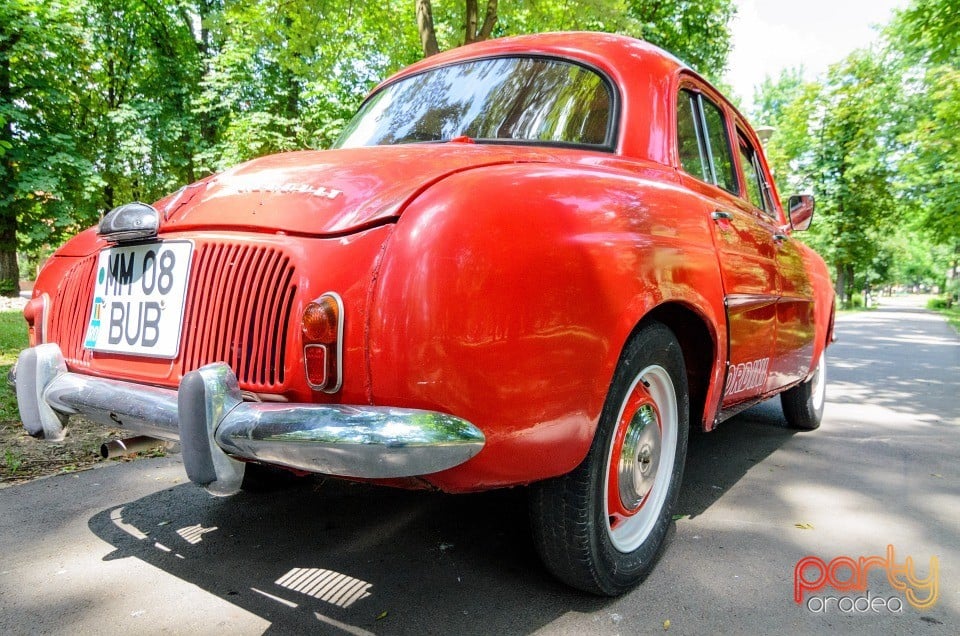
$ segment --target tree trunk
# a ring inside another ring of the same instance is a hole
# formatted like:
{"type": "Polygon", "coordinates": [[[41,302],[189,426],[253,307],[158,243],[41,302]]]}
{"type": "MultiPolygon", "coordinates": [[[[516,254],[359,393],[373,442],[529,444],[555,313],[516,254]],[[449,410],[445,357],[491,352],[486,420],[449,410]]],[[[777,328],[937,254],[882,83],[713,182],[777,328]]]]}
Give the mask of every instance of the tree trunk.
{"type": "Polygon", "coordinates": [[[432,13],[432,5],[430,0],[416,0],[416,16],[418,29],[425,57],[428,57],[439,53],[439,48],[436,35],[432,13]]]}
{"type": "Polygon", "coordinates": [[[839,263],[835,266],[836,271],[835,292],[842,306],[845,302],[845,266],[839,263]]]}
{"type": "Polygon", "coordinates": [[[469,44],[476,41],[477,37],[478,13],[478,7],[477,0],[466,0],[465,17],[465,31],[464,44],[469,44]]]}
{"type": "Polygon", "coordinates": [[[855,285],[854,276],[855,273],[853,264],[849,263],[845,265],[845,283],[846,287],[845,292],[845,297],[848,303],[852,303],[853,294],[858,293],[854,286],[855,285]]]}
{"type": "Polygon", "coordinates": [[[497,12],[498,4],[498,0],[488,0],[486,8],[485,18],[482,24],[478,27],[479,18],[478,5],[477,0],[466,0],[465,13],[465,32],[464,45],[489,39],[498,18],[497,12]]]}
{"type": "MultiPolygon", "coordinates": [[[[295,122],[299,121],[301,96],[301,90],[295,70],[287,66],[281,68],[282,79],[285,91],[284,102],[284,116],[290,123],[286,134],[293,139],[297,137],[297,126],[295,122]]],[[[288,39],[292,30],[294,22],[292,17],[286,15],[284,22],[288,39]]],[[[293,57],[298,63],[301,57],[299,53],[294,53],[293,57]]]]}
{"type": "Polygon", "coordinates": [[[490,38],[498,18],[497,10],[498,8],[498,0],[488,0],[487,5],[486,13],[484,21],[476,38],[477,41],[482,41],[490,38]]]}
{"type": "Polygon", "coordinates": [[[19,284],[19,270],[17,258],[17,240],[16,236],[17,222],[14,214],[13,218],[0,220],[0,295],[10,297],[17,297],[20,291],[19,284]]]}
{"type": "MultiPolygon", "coordinates": [[[[490,38],[498,18],[498,0],[487,0],[485,16],[481,25],[479,21],[479,4],[477,0],[465,0],[464,9],[464,44],[468,44],[486,40],[490,38]]],[[[439,48],[437,40],[431,0],[416,0],[416,16],[418,29],[425,57],[429,57],[439,52],[439,48]]]]}
{"type": "MultiPolygon", "coordinates": [[[[17,216],[15,184],[15,163],[11,148],[13,140],[13,131],[12,124],[4,119],[0,128],[0,141],[4,142],[0,162],[0,203],[0,232],[0,295],[16,297],[19,293],[19,272],[17,258],[17,216]]],[[[17,38],[16,33],[11,37],[6,31],[6,24],[0,40],[0,106],[5,110],[13,105],[13,88],[11,84],[10,63],[10,53],[17,38]]]]}

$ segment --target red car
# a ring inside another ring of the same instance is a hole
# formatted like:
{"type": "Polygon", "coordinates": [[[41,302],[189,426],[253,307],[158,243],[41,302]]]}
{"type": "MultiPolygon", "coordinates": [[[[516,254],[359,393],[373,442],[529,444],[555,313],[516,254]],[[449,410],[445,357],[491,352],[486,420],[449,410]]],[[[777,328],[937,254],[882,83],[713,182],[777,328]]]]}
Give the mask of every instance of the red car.
{"type": "Polygon", "coordinates": [[[401,71],[373,90],[332,151],[287,153],[261,158],[183,188],[156,203],[122,205],[59,249],[40,274],[26,311],[31,347],[20,355],[14,377],[23,424],[31,434],[57,440],[74,413],[133,434],[179,442],[188,478],[220,495],[241,489],[245,473],[270,467],[456,493],[528,484],[534,541],[548,569],[572,586],[598,594],[622,594],[650,571],[672,518],[684,465],[689,426],[707,430],[758,401],[780,394],[788,423],[797,428],[817,428],[824,406],[825,350],[832,337],[834,297],[824,261],[793,236],[812,220],[813,198],[797,195],[784,211],[756,135],[741,114],[700,76],[655,46],[621,36],[578,32],[500,39],[451,50],[401,71]]]}

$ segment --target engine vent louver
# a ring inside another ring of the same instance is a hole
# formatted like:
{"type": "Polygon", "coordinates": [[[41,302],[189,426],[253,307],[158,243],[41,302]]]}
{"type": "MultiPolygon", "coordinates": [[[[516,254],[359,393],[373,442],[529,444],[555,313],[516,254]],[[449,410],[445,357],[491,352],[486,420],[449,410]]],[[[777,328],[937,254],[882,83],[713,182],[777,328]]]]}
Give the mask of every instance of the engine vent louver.
{"type": "Polygon", "coordinates": [[[66,359],[76,365],[89,366],[91,353],[82,347],[90,316],[98,255],[94,254],[81,260],[69,270],[59,286],[51,307],[50,328],[48,340],[58,342],[66,359]]]}
{"type": "Polygon", "coordinates": [[[227,244],[211,244],[198,247],[195,251],[190,295],[186,309],[181,354],[184,373],[212,362],[224,361],[235,371],[241,384],[253,389],[268,390],[282,386],[284,379],[286,332],[295,293],[291,260],[281,252],[272,248],[227,244]]]}
{"type": "MultiPolygon", "coordinates": [[[[277,248],[230,243],[210,243],[195,241],[179,356],[174,364],[180,375],[212,362],[225,361],[235,372],[243,389],[267,392],[280,389],[285,381],[285,343],[296,291],[294,269],[289,256],[277,248]]],[[[96,366],[90,352],[82,347],[91,304],[97,255],[84,259],[67,272],[57,292],[51,319],[51,339],[59,343],[69,364],[86,367],[96,366]]],[[[164,374],[169,368],[169,362],[163,364],[164,374]]]]}

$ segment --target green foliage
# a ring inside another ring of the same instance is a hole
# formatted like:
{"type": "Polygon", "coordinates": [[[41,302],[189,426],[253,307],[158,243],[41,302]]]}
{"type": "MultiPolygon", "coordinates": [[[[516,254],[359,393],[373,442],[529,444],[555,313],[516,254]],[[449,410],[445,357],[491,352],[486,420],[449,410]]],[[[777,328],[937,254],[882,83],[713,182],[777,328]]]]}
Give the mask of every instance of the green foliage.
{"type": "Polygon", "coordinates": [[[865,304],[863,295],[855,293],[842,303],[842,309],[853,310],[861,310],[864,308],[865,304]]]}
{"type": "Polygon", "coordinates": [[[887,30],[884,48],[853,53],[816,82],[805,82],[799,70],[789,70],[776,79],[767,78],[756,93],[754,121],[776,127],[766,152],[783,193],[812,190],[817,196],[817,213],[812,232],[805,236],[833,266],[840,294],[847,298],[863,288],[894,284],[941,286],[948,270],[960,264],[960,156],[955,135],[960,126],[960,61],[957,54],[960,5],[950,1],[915,2],[898,14],[887,30]]]}
{"type": "Polygon", "coordinates": [[[209,21],[217,44],[197,99],[197,109],[216,121],[217,141],[199,153],[199,161],[206,169],[220,169],[255,156],[286,150],[329,146],[371,87],[386,75],[419,58],[419,43],[408,3],[392,2],[365,6],[361,12],[355,3],[343,0],[311,1],[260,0],[247,3],[230,3],[209,21]],[[407,28],[397,28],[397,15],[411,14],[401,24],[407,28]]]}
{"type": "Polygon", "coordinates": [[[20,420],[14,392],[7,386],[6,378],[20,351],[28,346],[26,322],[21,311],[2,311],[0,315],[0,422],[20,420]]]}
{"type": "Polygon", "coordinates": [[[907,8],[899,12],[887,31],[896,48],[904,52],[912,62],[920,62],[932,65],[951,64],[955,66],[960,58],[960,5],[954,0],[914,0],[907,8]]]}
{"type": "Polygon", "coordinates": [[[733,2],[729,0],[703,0],[693,3],[681,0],[669,2],[651,2],[643,0],[632,0],[627,3],[629,15],[642,24],[642,31],[637,35],[672,52],[712,80],[719,80],[726,68],[727,57],[730,50],[730,33],[728,25],[736,10],[733,2]]]}
{"type": "Polygon", "coordinates": [[[845,301],[858,290],[881,282],[890,266],[880,258],[879,240],[898,217],[893,185],[893,143],[898,129],[890,124],[898,86],[884,71],[886,62],[880,53],[857,50],[842,62],[833,66],[822,83],[805,83],[799,70],[786,71],[775,81],[767,79],[758,92],[756,120],[776,127],[768,147],[769,161],[781,186],[791,191],[813,191],[817,198],[816,221],[811,232],[804,237],[833,265],[837,278],[838,292],[845,301]]]}
{"type": "Polygon", "coordinates": [[[8,473],[15,473],[23,466],[23,459],[21,455],[11,449],[6,449],[4,453],[4,464],[8,473]]]}
{"type": "MultiPolygon", "coordinates": [[[[52,246],[94,222],[103,211],[128,200],[154,200],[184,184],[246,159],[271,152],[328,146],[376,81],[422,56],[413,1],[358,3],[346,0],[5,0],[0,3],[0,256],[17,246],[30,263],[45,257],[52,246]]],[[[806,237],[832,264],[841,293],[849,296],[865,287],[898,283],[941,285],[947,268],[960,265],[960,163],[955,134],[960,127],[960,6],[953,0],[914,0],[888,25],[884,50],[855,52],[817,82],[807,82],[798,68],[765,80],[758,90],[753,121],[777,128],[766,149],[782,193],[813,191],[819,200],[814,228],[806,237]]],[[[715,81],[723,72],[730,46],[729,22],[736,8],[732,0],[646,2],[642,0],[520,0],[498,3],[493,36],[560,30],[595,30],[628,34],[661,45],[715,81]]],[[[466,40],[466,4],[461,0],[438,0],[432,3],[439,48],[455,47],[466,40]]],[[[0,293],[16,294],[16,275],[0,271],[0,293]]]]}
{"type": "Polygon", "coordinates": [[[936,311],[945,317],[954,329],[960,333],[960,305],[949,295],[944,297],[934,298],[928,301],[927,308],[936,311]]]}
{"type": "MultiPolygon", "coordinates": [[[[726,66],[731,45],[729,23],[736,11],[733,0],[705,0],[695,3],[682,0],[666,0],[655,2],[640,0],[524,0],[499,3],[497,25],[493,34],[498,37],[528,33],[556,31],[599,31],[622,34],[644,39],[669,51],[712,80],[719,80],[726,66]]],[[[464,0],[443,0],[432,3],[440,49],[450,48],[463,43],[464,0]]]]}
{"type": "MultiPolygon", "coordinates": [[[[149,201],[225,167],[270,152],[329,146],[370,89],[382,78],[422,56],[412,1],[394,0],[378,3],[357,3],[350,0],[114,0],[3,0],[0,4],[0,254],[17,247],[31,261],[39,260],[56,244],[96,221],[101,213],[129,200],[149,201]]],[[[642,37],[662,46],[714,77],[722,71],[730,45],[727,24],[734,11],[732,0],[641,2],[633,0],[525,1],[502,3],[493,36],[542,31],[584,29],[615,31],[642,37]]],[[[438,36],[444,48],[463,43],[465,4],[459,0],[434,2],[438,36]]],[[[15,293],[13,275],[2,292],[15,293]]]]}
{"type": "Polygon", "coordinates": [[[813,168],[816,152],[814,131],[819,124],[818,118],[821,114],[818,107],[822,89],[821,84],[803,81],[801,69],[785,69],[777,79],[767,77],[755,92],[754,103],[751,119],[758,125],[770,126],[775,130],[766,146],[766,155],[775,179],[782,195],[814,191],[813,168]]]}
{"type": "Polygon", "coordinates": [[[960,154],[957,143],[957,132],[960,128],[960,67],[938,66],[927,70],[917,82],[911,100],[912,112],[916,114],[914,125],[900,136],[900,141],[905,148],[901,164],[904,194],[915,204],[916,221],[932,234],[945,242],[960,242],[960,154]]]}
{"type": "Polygon", "coordinates": [[[927,308],[935,310],[950,309],[953,305],[953,299],[949,296],[942,296],[929,299],[927,303],[927,308]]]}

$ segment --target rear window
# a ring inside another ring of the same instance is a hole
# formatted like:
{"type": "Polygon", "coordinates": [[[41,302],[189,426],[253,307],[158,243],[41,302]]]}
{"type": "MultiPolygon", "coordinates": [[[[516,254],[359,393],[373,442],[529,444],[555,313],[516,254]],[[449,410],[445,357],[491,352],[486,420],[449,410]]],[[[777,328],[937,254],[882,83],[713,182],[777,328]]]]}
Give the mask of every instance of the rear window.
{"type": "Polygon", "coordinates": [[[599,146],[613,146],[613,94],[606,79],[594,70],[568,61],[536,57],[506,57],[471,61],[432,69],[386,86],[367,101],[342,134],[336,146],[347,147],[445,141],[462,136],[489,142],[599,146]]]}

